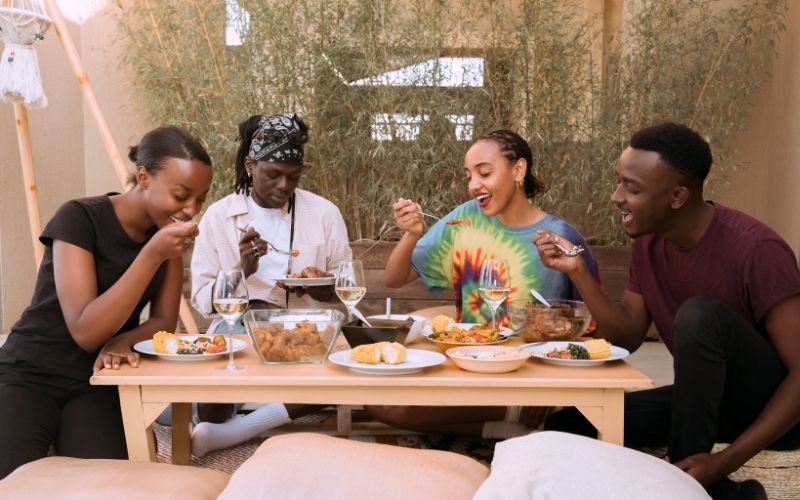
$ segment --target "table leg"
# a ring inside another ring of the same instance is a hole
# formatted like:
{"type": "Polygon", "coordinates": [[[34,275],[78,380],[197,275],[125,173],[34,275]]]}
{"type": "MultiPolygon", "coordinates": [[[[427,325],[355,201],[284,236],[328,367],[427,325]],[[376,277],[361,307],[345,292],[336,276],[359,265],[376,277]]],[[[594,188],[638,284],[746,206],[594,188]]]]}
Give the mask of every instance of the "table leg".
{"type": "Polygon", "coordinates": [[[155,462],[155,452],[152,435],[148,438],[148,433],[151,433],[151,428],[145,424],[140,386],[132,386],[124,385],[119,387],[120,402],[129,460],[141,462],[155,462]]]}
{"type": "Polygon", "coordinates": [[[608,442],[620,445],[623,445],[624,437],[624,391],[621,389],[604,389],[604,403],[601,426],[599,428],[599,439],[608,442]]]}
{"type": "Polygon", "coordinates": [[[598,438],[603,441],[609,442],[615,444],[622,445],[624,436],[624,391],[621,389],[605,389],[603,392],[603,401],[601,406],[578,406],[576,407],[598,431],[598,438]]]}
{"type": "Polygon", "coordinates": [[[191,403],[172,403],[172,463],[180,465],[189,465],[191,458],[191,421],[192,407],[191,403]]]}

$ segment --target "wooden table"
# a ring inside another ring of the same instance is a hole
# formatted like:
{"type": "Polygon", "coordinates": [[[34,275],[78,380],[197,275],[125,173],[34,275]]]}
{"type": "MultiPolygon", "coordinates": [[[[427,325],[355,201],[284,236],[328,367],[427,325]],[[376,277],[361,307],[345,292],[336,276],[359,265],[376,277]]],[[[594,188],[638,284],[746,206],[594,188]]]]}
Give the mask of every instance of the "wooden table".
{"type": "MultiPolygon", "coordinates": [[[[251,346],[236,355],[237,363],[247,366],[245,371],[230,373],[218,370],[226,361],[219,359],[197,362],[172,362],[143,356],[138,369],[124,364],[119,370],[102,369],[90,379],[93,385],[118,385],[123,419],[130,460],[155,461],[153,437],[150,427],[157,417],[169,404],[173,402],[173,463],[188,464],[190,457],[190,415],[192,402],[238,403],[243,402],[273,402],[327,404],[345,404],[474,406],[576,406],[598,430],[600,439],[621,445],[623,441],[623,397],[625,389],[651,388],[653,381],[623,361],[582,368],[557,366],[533,359],[513,373],[488,375],[462,371],[449,360],[443,364],[412,375],[390,376],[359,375],[335,364],[278,366],[262,364],[251,346]]],[[[430,342],[421,340],[410,347],[436,350],[430,342]]]]}

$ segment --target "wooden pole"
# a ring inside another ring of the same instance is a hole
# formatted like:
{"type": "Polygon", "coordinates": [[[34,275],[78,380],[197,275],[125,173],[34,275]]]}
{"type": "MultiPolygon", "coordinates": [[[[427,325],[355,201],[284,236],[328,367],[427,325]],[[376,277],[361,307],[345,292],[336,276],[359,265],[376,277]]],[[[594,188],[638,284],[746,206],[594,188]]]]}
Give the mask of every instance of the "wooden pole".
{"type": "Polygon", "coordinates": [[[15,102],[14,109],[19,150],[23,176],[27,209],[36,269],[40,267],[44,252],[44,248],[38,238],[41,233],[41,220],[38,202],[38,195],[35,178],[27,110],[23,104],[15,102]]]}
{"type": "MultiPolygon", "coordinates": [[[[109,127],[83,66],[78,52],[55,0],[44,0],[45,7],[67,56],[68,61],[77,80],[87,106],[92,116],[120,183],[124,190],[128,183],[128,172],[117,145],[112,135],[109,127]]],[[[179,311],[180,319],[189,334],[197,334],[199,330],[182,293],[179,311]]]]}

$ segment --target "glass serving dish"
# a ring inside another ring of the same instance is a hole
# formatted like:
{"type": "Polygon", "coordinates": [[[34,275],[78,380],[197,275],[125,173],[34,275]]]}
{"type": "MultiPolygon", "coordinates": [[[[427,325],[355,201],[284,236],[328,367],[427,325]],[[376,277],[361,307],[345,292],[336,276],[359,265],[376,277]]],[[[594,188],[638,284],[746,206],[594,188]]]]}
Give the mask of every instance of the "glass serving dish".
{"type": "Polygon", "coordinates": [[[338,310],[328,309],[261,309],[247,311],[244,316],[244,323],[248,334],[257,353],[264,364],[321,364],[326,360],[336,342],[344,319],[344,314],[338,310]]]}
{"type": "Polygon", "coordinates": [[[585,334],[591,322],[592,316],[585,304],[581,301],[563,300],[548,300],[550,307],[531,299],[509,301],[507,308],[509,322],[513,329],[525,342],[562,341],[576,340],[585,334]]]}

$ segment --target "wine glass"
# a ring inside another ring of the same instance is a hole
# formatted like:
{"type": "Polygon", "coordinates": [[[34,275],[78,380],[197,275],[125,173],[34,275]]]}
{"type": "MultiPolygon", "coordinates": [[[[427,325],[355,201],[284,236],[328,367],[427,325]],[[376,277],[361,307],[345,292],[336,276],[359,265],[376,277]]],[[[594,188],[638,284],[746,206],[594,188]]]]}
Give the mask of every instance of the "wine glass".
{"type": "Polygon", "coordinates": [[[490,306],[492,313],[492,332],[496,332],[496,312],[501,303],[506,299],[510,291],[510,276],[508,264],[506,260],[487,259],[483,262],[480,273],[479,289],[479,293],[485,302],[490,306]]]}
{"type": "Polygon", "coordinates": [[[362,261],[356,259],[343,261],[339,264],[335,284],[335,290],[337,295],[342,302],[348,309],[348,322],[352,319],[351,315],[355,311],[357,316],[361,315],[355,310],[356,306],[366,293],[366,284],[362,261]]]}
{"type": "Polygon", "coordinates": [[[245,277],[241,269],[234,269],[229,271],[220,271],[213,286],[212,293],[212,300],[215,310],[221,315],[228,325],[228,341],[229,359],[227,365],[219,368],[221,370],[234,371],[245,370],[244,366],[236,365],[234,359],[233,326],[244,312],[247,307],[249,301],[245,277]]]}

